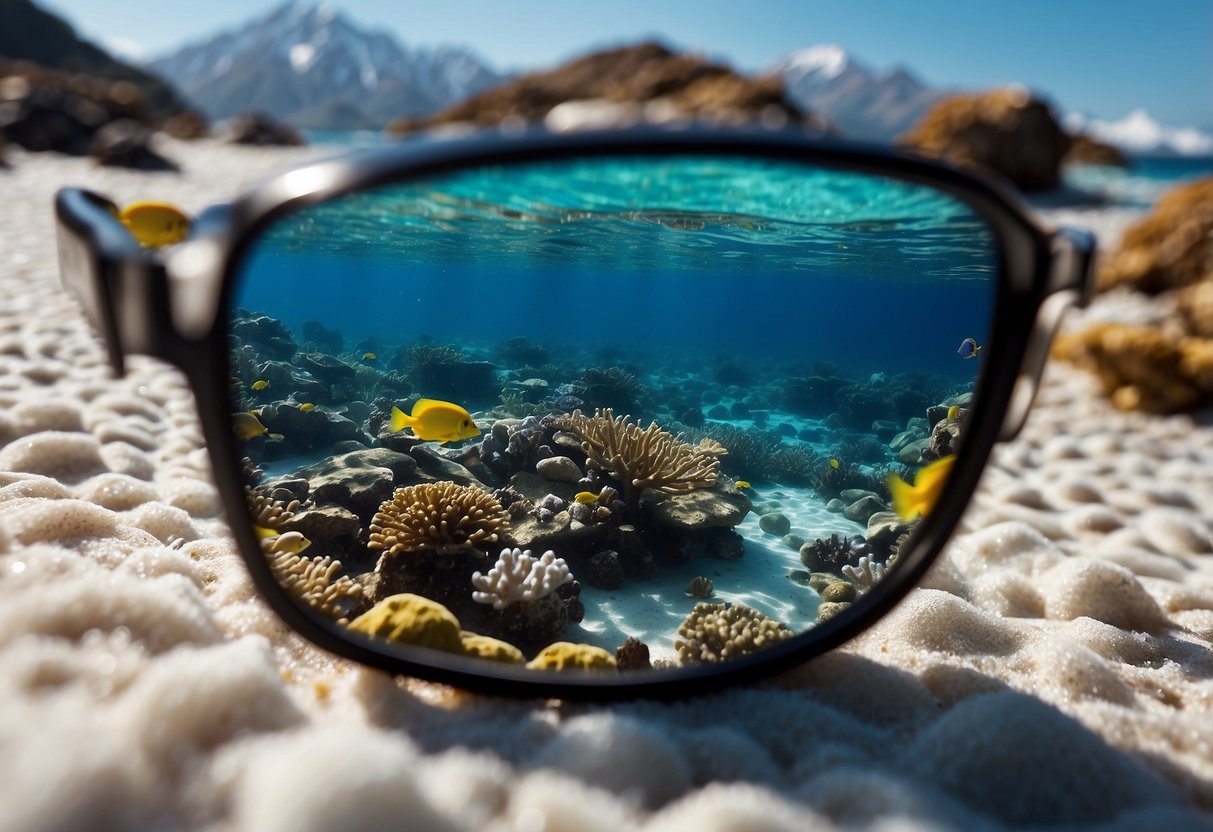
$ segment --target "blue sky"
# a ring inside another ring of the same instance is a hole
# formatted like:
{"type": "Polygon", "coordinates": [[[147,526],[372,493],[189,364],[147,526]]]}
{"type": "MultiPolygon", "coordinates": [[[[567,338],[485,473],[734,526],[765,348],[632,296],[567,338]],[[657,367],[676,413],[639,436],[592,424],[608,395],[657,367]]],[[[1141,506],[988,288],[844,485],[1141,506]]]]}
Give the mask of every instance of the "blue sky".
{"type": "MultiPolygon", "coordinates": [[[[425,0],[336,0],[332,4],[360,25],[391,30],[409,44],[453,43],[469,46],[499,69],[545,67],[589,48],[659,36],[671,44],[704,52],[748,71],[760,70],[791,51],[818,43],[835,42],[877,71],[903,64],[932,85],[978,88],[1018,81],[1049,95],[1064,109],[1115,120],[1143,107],[1160,122],[1213,129],[1213,2],[1206,0],[1022,0],[992,4],[977,0],[831,0],[754,0],[744,3],[703,0],[425,0]]],[[[122,42],[146,55],[156,55],[275,8],[281,0],[207,0],[158,6],[119,0],[37,0],[67,17],[81,32],[111,43],[122,42]]]]}

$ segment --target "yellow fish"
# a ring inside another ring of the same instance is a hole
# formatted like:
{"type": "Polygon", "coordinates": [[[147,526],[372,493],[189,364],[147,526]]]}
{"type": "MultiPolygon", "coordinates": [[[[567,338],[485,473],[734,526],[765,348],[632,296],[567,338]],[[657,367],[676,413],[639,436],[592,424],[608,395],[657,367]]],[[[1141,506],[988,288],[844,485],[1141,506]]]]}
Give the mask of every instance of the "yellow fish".
{"type": "Polygon", "coordinates": [[[413,407],[410,415],[406,415],[397,407],[393,406],[391,413],[391,431],[400,431],[407,427],[412,428],[413,436],[422,440],[444,443],[478,436],[480,432],[472,420],[468,411],[456,404],[439,400],[419,399],[413,407]]]}
{"type": "Polygon", "coordinates": [[[140,201],[128,205],[119,212],[118,218],[143,247],[156,248],[181,242],[188,234],[191,222],[188,216],[172,205],[164,202],[140,201]]]}
{"type": "Polygon", "coordinates": [[[836,458],[829,458],[829,466],[833,469],[838,470],[840,467],[840,461],[836,458]]]}
{"type": "Polygon", "coordinates": [[[295,531],[288,531],[277,535],[277,539],[270,545],[270,551],[278,553],[299,554],[311,545],[311,541],[299,532],[295,531]]]}
{"type": "Polygon", "coordinates": [[[299,410],[302,412],[309,412],[315,409],[315,404],[308,402],[306,402],[299,405],[299,410]]]}
{"type": "Polygon", "coordinates": [[[269,430],[260,421],[255,414],[247,412],[234,413],[232,417],[235,434],[238,438],[247,440],[265,433],[269,430]]]}
{"type": "Polygon", "coordinates": [[[364,361],[373,361],[377,359],[377,355],[372,352],[365,352],[362,357],[364,361]]]}
{"type": "Polygon", "coordinates": [[[598,497],[596,494],[586,491],[578,492],[574,497],[574,501],[586,505],[593,505],[597,503],[598,497]]]}
{"type": "Polygon", "coordinates": [[[251,389],[258,392],[264,390],[270,386],[268,381],[261,379],[256,381],[251,385],[251,389]]]}
{"type": "Polygon", "coordinates": [[[941,494],[955,459],[955,455],[949,455],[933,462],[919,470],[915,478],[915,485],[910,485],[895,474],[889,475],[888,482],[895,511],[905,520],[911,520],[920,515],[924,516],[930,512],[941,494]]]}
{"type": "Polygon", "coordinates": [[[957,405],[952,405],[947,412],[946,417],[948,421],[958,421],[960,414],[960,407],[957,405]]]}
{"type": "Polygon", "coordinates": [[[751,489],[751,485],[748,481],[742,480],[737,480],[734,485],[739,489],[751,489]]]}

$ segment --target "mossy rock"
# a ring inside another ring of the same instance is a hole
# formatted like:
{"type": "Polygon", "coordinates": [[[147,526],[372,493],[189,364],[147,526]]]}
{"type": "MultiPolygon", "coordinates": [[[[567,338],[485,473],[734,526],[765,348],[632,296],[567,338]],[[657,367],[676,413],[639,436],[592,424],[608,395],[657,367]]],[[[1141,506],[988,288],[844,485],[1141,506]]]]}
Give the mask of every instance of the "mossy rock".
{"type": "Polygon", "coordinates": [[[603,670],[612,671],[616,670],[615,658],[607,650],[589,645],[566,642],[555,642],[542,649],[527,665],[528,668],[540,670],[603,670]]]}
{"type": "Polygon", "coordinates": [[[463,651],[466,655],[509,664],[525,664],[525,657],[520,650],[507,642],[486,636],[464,631],[461,635],[463,651]]]}
{"type": "Polygon", "coordinates": [[[404,593],[385,598],[368,611],[354,620],[348,627],[352,630],[400,644],[409,644],[452,653],[464,653],[464,648],[459,621],[447,608],[437,602],[419,595],[404,593]]]}

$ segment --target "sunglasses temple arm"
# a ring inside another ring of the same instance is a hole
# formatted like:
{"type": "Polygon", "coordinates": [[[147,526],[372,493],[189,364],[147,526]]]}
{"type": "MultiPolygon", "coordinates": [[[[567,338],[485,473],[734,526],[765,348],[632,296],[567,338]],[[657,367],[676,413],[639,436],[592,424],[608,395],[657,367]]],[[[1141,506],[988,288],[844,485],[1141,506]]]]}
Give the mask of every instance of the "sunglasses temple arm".
{"type": "Polygon", "coordinates": [[[1094,236],[1083,230],[1063,226],[1050,235],[1051,254],[1046,282],[1005,417],[998,437],[999,441],[1010,441],[1018,435],[1024,424],[1037,394],[1053,340],[1068,310],[1074,307],[1084,308],[1092,297],[1094,288],[1093,263],[1096,248],[1094,236]]]}
{"type": "Polygon", "coordinates": [[[85,189],[60,189],[55,199],[60,276],[65,289],[79,301],[89,321],[102,337],[115,376],[124,375],[126,356],[139,353],[177,362],[181,338],[170,324],[169,289],[165,267],[157,253],[141,247],[117,218],[117,209],[112,201],[85,189]]]}

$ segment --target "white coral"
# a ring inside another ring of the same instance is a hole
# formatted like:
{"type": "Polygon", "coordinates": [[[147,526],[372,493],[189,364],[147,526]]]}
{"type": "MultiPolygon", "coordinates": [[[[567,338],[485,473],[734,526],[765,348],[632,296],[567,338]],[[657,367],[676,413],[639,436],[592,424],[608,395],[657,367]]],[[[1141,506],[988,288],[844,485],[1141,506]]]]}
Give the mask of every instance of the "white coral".
{"type": "Polygon", "coordinates": [[[860,558],[856,566],[846,565],[842,567],[843,574],[862,592],[866,591],[876,584],[883,577],[885,570],[884,565],[865,556],[860,558]]]}
{"type": "Polygon", "coordinates": [[[485,575],[475,571],[471,579],[477,590],[472,592],[473,601],[491,605],[500,611],[514,602],[542,599],[573,578],[568,566],[562,558],[557,558],[550,549],[537,559],[532,556],[531,550],[525,550],[505,548],[492,569],[485,575]]]}

